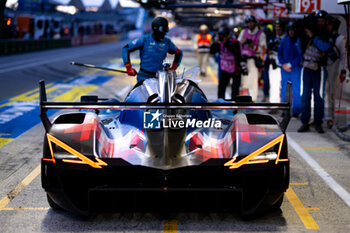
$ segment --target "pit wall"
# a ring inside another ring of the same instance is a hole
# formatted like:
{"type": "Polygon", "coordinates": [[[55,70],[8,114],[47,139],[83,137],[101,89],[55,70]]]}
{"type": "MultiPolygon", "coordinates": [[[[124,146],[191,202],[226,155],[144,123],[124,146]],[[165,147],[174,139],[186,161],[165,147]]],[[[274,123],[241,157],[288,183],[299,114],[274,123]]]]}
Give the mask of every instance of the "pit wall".
{"type": "Polygon", "coordinates": [[[76,36],[71,38],[57,39],[51,39],[29,40],[0,40],[0,56],[36,51],[59,48],[78,46],[93,44],[97,44],[115,42],[120,40],[121,35],[94,35],[90,36],[76,36]]]}

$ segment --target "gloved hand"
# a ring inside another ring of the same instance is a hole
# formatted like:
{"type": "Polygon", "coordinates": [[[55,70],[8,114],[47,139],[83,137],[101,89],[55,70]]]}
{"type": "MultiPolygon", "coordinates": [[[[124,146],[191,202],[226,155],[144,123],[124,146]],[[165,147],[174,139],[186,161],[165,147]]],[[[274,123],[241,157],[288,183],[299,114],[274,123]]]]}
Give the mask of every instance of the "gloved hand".
{"type": "Polygon", "coordinates": [[[344,70],[341,70],[340,77],[340,82],[343,83],[346,77],[346,70],[342,69],[344,70]]]}
{"type": "Polygon", "coordinates": [[[242,62],[241,60],[240,65],[242,71],[242,75],[248,75],[247,62],[243,61],[242,62]]]}
{"type": "Polygon", "coordinates": [[[133,76],[137,75],[137,71],[133,68],[132,67],[130,62],[128,62],[124,64],[126,68],[127,72],[127,73],[129,76],[133,76]]]}
{"type": "Polygon", "coordinates": [[[169,70],[176,70],[178,67],[179,66],[175,63],[173,63],[171,67],[170,66],[169,70]]]}

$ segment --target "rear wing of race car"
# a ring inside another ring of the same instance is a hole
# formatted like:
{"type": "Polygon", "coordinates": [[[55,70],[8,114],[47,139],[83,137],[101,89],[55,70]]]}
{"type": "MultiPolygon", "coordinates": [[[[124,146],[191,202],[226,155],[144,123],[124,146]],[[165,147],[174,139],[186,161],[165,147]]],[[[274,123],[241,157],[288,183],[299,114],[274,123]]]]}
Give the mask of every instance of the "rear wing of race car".
{"type": "Polygon", "coordinates": [[[144,103],[140,102],[134,103],[127,103],[119,102],[115,103],[111,102],[51,102],[47,101],[45,85],[44,81],[39,81],[40,101],[40,117],[47,133],[51,129],[52,124],[48,117],[47,112],[48,109],[91,109],[89,110],[101,109],[134,110],[165,109],[179,109],[212,110],[283,110],[285,113],[280,125],[282,131],[284,134],[291,118],[291,84],[289,81],[287,85],[285,98],[288,102],[278,103],[255,103],[251,102],[247,103],[246,102],[226,103],[186,103],[182,104],[172,103],[144,103]]]}

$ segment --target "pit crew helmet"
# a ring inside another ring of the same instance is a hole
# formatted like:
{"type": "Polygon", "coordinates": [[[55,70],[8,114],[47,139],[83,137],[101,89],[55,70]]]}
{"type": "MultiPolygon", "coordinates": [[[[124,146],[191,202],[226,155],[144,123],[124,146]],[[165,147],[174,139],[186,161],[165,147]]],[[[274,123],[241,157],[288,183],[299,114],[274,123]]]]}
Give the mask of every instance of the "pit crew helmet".
{"type": "Polygon", "coordinates": [[[297,28],[295,23],[293,22],[289,22],[287,25],[287,30],[294,29],[292,30],[296,30],[296,28],[297,28]]]}
{"type": "Polygon", "coordinates": [[[201,30],[199,31],[207,31],[208,29],[207,25],[203,24],[202,24],[199,29],[201,30]]]}
{"type": "Polygon", "coordinates": [[[168,25],[168,20],[163,17],[159,17],[155,18],[152,22],[152,30],[155,32],[161,32],[166,34],[169,30],[168,25]]]}
{"type": "Polygon", "coordinates": [[[257,22],[257,21],[255,17],[256,16],[250,15],[245,18],[245,23],[252,22],[258,23],[257,22]]]}
{"type": "Polygon", "coordinates": [[[328,17],[328,13],[327,12],[323,10],[320,10],[315,13],[315,18],[323,18],[327,19],[328,17]]]}
{"type": "Polygon", "coordinates": [[[165,36],[166,34],[169,30],[168,24],[168,20],[163,17],[156,17],[152,22],[152,27],[154,38],[157,40],[162,40],[165,36]]]}

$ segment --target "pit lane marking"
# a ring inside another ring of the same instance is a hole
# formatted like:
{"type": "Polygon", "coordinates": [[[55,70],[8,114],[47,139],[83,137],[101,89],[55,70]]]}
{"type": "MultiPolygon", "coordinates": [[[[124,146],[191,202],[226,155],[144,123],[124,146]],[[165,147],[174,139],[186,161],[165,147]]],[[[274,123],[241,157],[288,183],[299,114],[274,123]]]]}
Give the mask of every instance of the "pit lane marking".
{"type": "MultiPolygon", "coordinates": [[[[17,96],[10,99],[6,102],[7,101],[3,101],[6,103],[1,104],[0,107],[1,108],[19,101],[34,101],[38,99],[39,95],[39,90],[37,87],[36,89],[29,91],[23,94],[17,96]]],[[[51,87],[52,85],[53,84],[50,84],[46,85],[46,90],[47,94],[56,90],[56,88],[55,87],[51,87]]]]}
{"type": "Polygon", "coordinates": [[[0,138],[0,148],[4,145],[14,140],[11,138],[0,138]]]}
{"type": "Polygon", "coordinates": [[[165,220],[164,225],[163,232],[166,233],[176,233],[177,231],[177,222],[178,224],[177,220],[165,220]]]}
{"type": "Polygon", "coordinates": [[[345,203],[349,208],[350,206],[350,195],[348,191],[346,190],[330,176],[330,174],[325,171],[316,161],[290,137],[288,137],[288,142],[293,148],[308,164],[324,181],[345,203]]]}
{"type": "Polygon", "coordinates": [[[12,190],[3,198],[0,201],[0,210],[3,210],[11,201],[12,200],[27,186],[40,174],[41,170],[41,164],[40,164],[26,177],[12,190]]]}
{"type": "Polygon", "coordinates": [[[296,185],[294,186],[301,185],[308,185],[308,183],[290,183],[290,185],[296,185]]]}
{"type": "Polygon", "coordinates": [[[19,206],[21,207],[5,208],[0,209],[2,211],[7,211],[22,210],[48,210],[51,208],[47,207],[23,207],[19,206]]]}
{"type": "Polygon", "coordinates": [[[333,147],[327,148],[316,148],[306,147],[302,147],[302,149],[307,150],[340,150],[340,148],[335,148],[337,147],[331,148],[333,147]]]}
{"type": "Polygon", "coordinates": [[[54,101],[73,101],[77,100],[81,97],[82,93],[89,93],[97,89],[99,87],[96,85],[84,85],[86,86],[76,87],[70,90],[62,95],[58,96],[55,99],[54,97],[54,101]]]}
{"type": "Polygon", "coordinates": [[[293,188],[289,187],[286,192],[285,194],[292,206],[298,215],[300,219],[303,223],[306,228],[309,229],[319,229],[319,227],[308,211],[304,206],[296,194],[292,189],[293,188]]]}
{"type": "Polygon", "coordinates": [[[216,85],[218,85],[218,78],[214,75],[210,66],[207,66],[207,68],[209,75],[216,85]]]}

